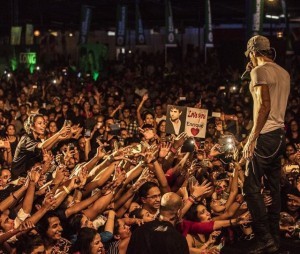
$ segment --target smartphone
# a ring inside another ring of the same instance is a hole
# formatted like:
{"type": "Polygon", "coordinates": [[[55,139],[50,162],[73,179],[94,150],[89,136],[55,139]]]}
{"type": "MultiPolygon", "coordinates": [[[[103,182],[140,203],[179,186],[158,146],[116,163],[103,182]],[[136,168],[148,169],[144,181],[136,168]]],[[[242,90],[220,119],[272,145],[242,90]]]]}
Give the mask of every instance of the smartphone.
{"type": "Polygon", "coordinates": [[[230,135],[225,135],[221,137],[218,141],[218,142],[220,145],[219,151],[222,153],[226,152],[227,151],[231,150],[235,148],[234,138],[230,135]]]}
{"type": "Polygon", "coordinates": [[[224,244],[225,242],[223,238],[222,237],[219,245],[217,245],[217,249],[220,251],[224,246],[224,244]]]}
{"type": "Polygon", "coordinates": [[[118,135],[120,131],[120,125],[118,124],[112,124],[110,125],[111,133],[114,135],[118,135]]]}
{"type": "Polygon", "coordinates": [[[65,125],[71,127],[72,123],[72,121],[70,120],[65,120],[65,125]]]}
{"type": "Polygon", "coordinates": [[[138,154],[142,152],[142,145],[140,144],[133,146],[131,150],[131,153],[134,154],[138,154]]]}
{"type": "Polygon", "coordinates": [[[212,117],[221,117],[221,113],[219,112],[212,112],[212,117]]]}
{"type": "Polygon", "coordinates": [[[70,151],[73,151],[75,146],[74,147],[74,143],[69,143],[68,146],[70,151]]]}
{"type": "Polygon", "coordinates": [[[202,167],[208,167],[209,165],[209,160],[205,159],[203,160],[202,160],[200,164],[201,164],[202,167]]]}
{"type": "Polygon", "coordinates": [[[37,85],[33,85],[32,87],[33,89],[37,89],[37,85]]]}
{"type": "Polygon", "coordinates": [[[181,152],[184,153],[189,152],[191,153],[195,151],[195,140],[192,138],[188,138],[184,143],[181,149],[181,152]]]}
{"type": "Polygon", "coordinates": [[[59,164],[63,164],[63,166],[65,162],[64,161],[64,155],[62,154],[60,154],[59,159],[59,164]]]}
{"type": "Polygon", "coordinates": [[[179,97],[180,102],[181,101],[185,101],[186,99],[186,97],[179,97]]]}
{"type": "Polygon", "coordinates": [[[199,149],[203,150],[204,149],[205,141],[201,141],[200,144],[199,149]]]}
{"type": "Polygon", "coordinates": [[[84,136],[85,137],[91,137],[91,130],[89,129],[85,129],[84,136]]]}

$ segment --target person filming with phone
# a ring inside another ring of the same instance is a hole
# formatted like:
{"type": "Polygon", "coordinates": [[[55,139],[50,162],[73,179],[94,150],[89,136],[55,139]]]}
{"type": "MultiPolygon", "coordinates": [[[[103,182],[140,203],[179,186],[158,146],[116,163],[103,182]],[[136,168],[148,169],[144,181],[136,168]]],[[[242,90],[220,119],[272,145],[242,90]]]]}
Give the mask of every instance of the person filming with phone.
{"type": "Polygon", "coordinates": [[[41,140],[41,136],[45,134],[46,126],[44,120],[43,115],[39,114],[35,114],[30,116],[29,116],[27,120],[24,125],[26,132],[21,138],[17,146],[12,163],[12,169],[11,171],[12,175],[12,179],[16,179],[20,176],[26,176],[28,170],[37,162],[42,160],[42,149],[49,150],[56,144],[60,141],[68,138],[71,131],[71,125],[65,125],[55,134],[49,138],[45,140],[41,140]]]}

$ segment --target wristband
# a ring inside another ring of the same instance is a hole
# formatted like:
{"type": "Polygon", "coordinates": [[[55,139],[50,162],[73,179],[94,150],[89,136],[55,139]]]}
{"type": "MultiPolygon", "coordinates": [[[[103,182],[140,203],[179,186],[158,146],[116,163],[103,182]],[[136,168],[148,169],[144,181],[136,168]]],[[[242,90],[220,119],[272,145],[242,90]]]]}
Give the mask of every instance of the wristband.
{"type": "Polygon", "coordinates": [[[191,197],[190,198],[189,196],[187,200],[194,204],[195,204],[195,200],[191,197]]]}
{"type": "Polygon", "coordinates": [[[197,199],[197,197],[196,197],[192,194],[189,196],[192,198],[196,201],[197,199]]]}
{"type": "Polygon", "coordinates": [[[156,158],[154,159],[149,163],[147,164],[152,164],[158,160],[156,158]]]}
{"type": "Polygon", "coordinates": [[[231,218],[229,221],[231,227],[232,226],[233,226],[231,218]]]}
{"type": "Polygon", "coordinates": [[[174,154],[178,153],[177,152],[177,149],[176,149],[172,146],[171,145],[170,151],[174,154]]]}
{"type": "Polygon", "coordinates": [[[13,192],[12,195],[12,196],[14,200],[18,200],[17,199],[14,194],[13,192]]]}
{"type": "Polygon", "coordinates": [[[114,160],[114,156],[113,155],[109,155],[107,158],[107,159],[109,162],[113,162],[114,160]]]}
{"type": "Polygon", "coordinates": [[[64,191],[68,194],[70,194],[70,190],[65,186],[63,186],[64,191]]]}

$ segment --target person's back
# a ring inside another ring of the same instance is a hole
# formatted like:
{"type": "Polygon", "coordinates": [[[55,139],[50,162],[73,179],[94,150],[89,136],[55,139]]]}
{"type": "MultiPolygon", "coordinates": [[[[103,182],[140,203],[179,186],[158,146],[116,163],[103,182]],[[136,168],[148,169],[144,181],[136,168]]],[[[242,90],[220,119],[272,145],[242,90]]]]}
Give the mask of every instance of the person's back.
{"type": "Polygon", "coordinates": [[[131,237],[127,250],[127,254],[178,254],[182,254],[189,253],[188,246],[186,240],[174,227],[170,222],[164,221],[155,220],[147,223],[136,229],[131,237]]]}
{"type": "MultiPolygon", "coordinates": [[[[271,103],[270,112],[267,120],[261,132],[262,133],[266,133],[284,127],[284,119],[287,103],[288,98],[290,90],[290,77],[287,71],[277,64],[273,62],[267,62],[262,65],[255,67],[251,72],[251,76],[253,84],[249,86],[251,93],[255,93],[253,88],[256,82],[259,82],[259,84],[264,84],[268,85],[271,103]]],[[[254,101],[254,109],[257,107],[255,99],[254,101]]]]}
{"type": "Polygon", "coordinates": [[[180,196],[172,192],[168,192],[163,195],[161,199],[160,212],[159,219],[146,223],[134,231],[131,237],[127,250],[127,254],[153,254],[151,253],[160,254],[188,254],[189,250],[186,239],[175,229],[175,225],[178,223],[181,218],[182,200],[180,196]]]}

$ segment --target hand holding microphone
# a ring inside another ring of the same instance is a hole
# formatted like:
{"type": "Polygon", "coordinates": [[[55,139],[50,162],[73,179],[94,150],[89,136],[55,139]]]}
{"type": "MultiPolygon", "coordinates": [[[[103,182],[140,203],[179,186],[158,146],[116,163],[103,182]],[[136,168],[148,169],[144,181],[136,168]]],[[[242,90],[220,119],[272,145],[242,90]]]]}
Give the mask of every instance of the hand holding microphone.
{"type": "Polygon", "coordinates": [[[241,80],[244,80],[249,79],[250,81],[250,73],[251,71],[254,67],[251,61],[247,63],[245,72],[241,75],[241,80]]]}

